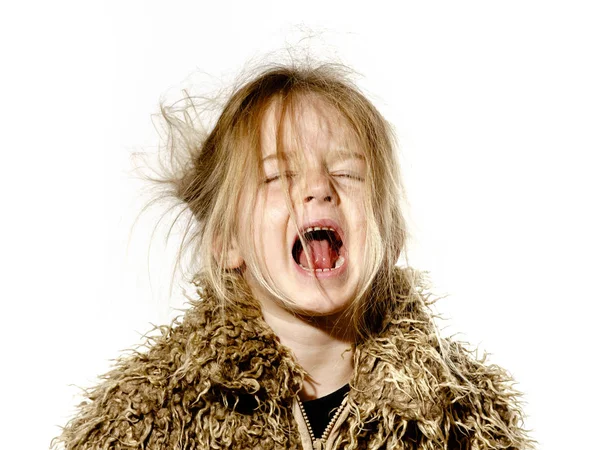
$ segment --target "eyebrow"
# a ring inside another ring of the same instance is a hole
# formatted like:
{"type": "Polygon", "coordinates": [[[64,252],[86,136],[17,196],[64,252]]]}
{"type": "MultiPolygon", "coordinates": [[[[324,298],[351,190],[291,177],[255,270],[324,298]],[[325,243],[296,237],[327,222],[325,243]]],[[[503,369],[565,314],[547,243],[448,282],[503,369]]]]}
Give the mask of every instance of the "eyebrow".
{"type": "MultiPolygon", "coordinates": [[[[335,156],[334,155],[333,161],[335,162],[342,161],[350,159],[358,159],[364,161],[365,157],[362,153],[341,150],[333,152],[335,156]]],[[[281,153],[275,153],[268,155],[262,159],[263,164],[268,161],[280,159],[285,160],[289,159],[289,152],[283,152],[281,153]]]]}
{"type": "Polygon", "coordinates": [[[267,156],[262,159],[262,161],[263,163],[268,161],[271,160],[283,159],[282,160],[288,159],[288,156],[286,152],[282,152],[284,153],[274,153],[267,156]]]}
{"type": "Polygon", "coordinates": [[[333,162],[343,161],[351,159],[358,159],[362,161],[365,161],[365,157],[362,153],[349,151],[340,150],[334,152],[334,157],[332,158],[333,162]]]}

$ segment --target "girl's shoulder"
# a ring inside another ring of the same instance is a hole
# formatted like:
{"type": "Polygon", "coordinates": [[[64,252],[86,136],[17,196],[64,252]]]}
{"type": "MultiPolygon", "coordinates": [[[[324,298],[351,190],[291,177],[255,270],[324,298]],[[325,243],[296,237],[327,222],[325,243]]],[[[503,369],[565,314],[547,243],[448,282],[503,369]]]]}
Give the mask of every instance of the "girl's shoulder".
{"type": "Polygon", "coordinates": [[[530,448],[530,442],[524,429],[520,393],[513,388],[515,383],[508,371],[487,361],[485,355],[481,357],[466,343],[441,337],[431,307],[436,298],[431,292],[427,274],[413,269],[396,269],[396,287],[382,333],[357,348],[356,364],[359,368],[353,381],[356,392],[355,400],[367,422],[370,414],[374,417],[383,415],[391,421],[395,415],[399,424],[408,420],[418,424],[418,429],[434,443],[454,438],[456,447],[464,440],[465,448],[477,448],[475,442],[482,448],[530,448]],[[364,405],[372,405],[371,409],[365,409],[364,405]]]}
{"type": "Polygon", "coordinates": [[[227,403],[243,405],[245,401],[259,395],[275,398],[292,397],[300,388],[302,374],[288,351],[282,347],[269,329],[259,321],[248,319],[251,311],[223,309],[212,297],[192,302],[182,319],[167,326],[157,327],[150,333],[142,346],[120,357],[111,371],[101,377],[101,383],[85,392],[85,401],[79,405],[77,414],[63,429],[62,434],[53,441],[53,449],[84,450],[110,447],[111,443],[118,441],[126,448],[179,448],[171,440],[183,435],[192,427],[200,427],[195,432],[200,433],[201,424],[193,422],[200,411],[228,411],[227,403]],[[282,376],[289,381],[285,386],[278,382],[282,376]]]}
{"type": "MultiPolygon", "coordinates": [[[[174,323],[169,326],[156,327],[147,334],[143,344],[122,354],[115,362],[111,370],[100,377],[100,381],[95,387],[84,390],[84,400],[78,407],[76,415],[63,429],[61,436],[53,440],[52,448],[79,449],[77,450],[105,448],[115,441],[121,442],[124,448],[135,448],[147,439],[151,428],[155,437],[161,434],[161,423],[172,414],[164,407],[173,397],[190,395],[182,390],[177,393],[178,378],[185,378],[185,363],[189,340],[194,338],[188,327],[180,323],[174,323]]],[[[162,436],[167,438],[169,425],[166,421],[162,436]]],[[[196,380],[201,390],[202,380],[196,380]]]]}

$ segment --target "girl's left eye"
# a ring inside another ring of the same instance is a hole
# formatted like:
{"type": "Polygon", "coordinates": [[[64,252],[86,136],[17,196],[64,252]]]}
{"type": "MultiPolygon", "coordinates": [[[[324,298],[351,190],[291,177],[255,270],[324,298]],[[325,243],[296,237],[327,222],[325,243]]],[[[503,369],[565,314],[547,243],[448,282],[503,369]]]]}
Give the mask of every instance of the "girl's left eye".
{"type": "Polygon", "coordinates": [[[335,172],[331,174],[333,177],[345,179],[349,179],[359,181],[364,181],[364,178],[359,175],[355,173],[349,172],[335,172]]]}

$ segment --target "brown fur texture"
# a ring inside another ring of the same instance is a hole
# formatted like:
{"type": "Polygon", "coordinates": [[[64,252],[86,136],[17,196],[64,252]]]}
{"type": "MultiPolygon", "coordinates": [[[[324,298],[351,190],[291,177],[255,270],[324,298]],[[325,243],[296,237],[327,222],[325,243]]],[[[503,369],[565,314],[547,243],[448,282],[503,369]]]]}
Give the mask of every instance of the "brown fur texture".
{"type": "MultiPolygon", "coordinates": [[[[53,448],[72,450],[110,449],[117,450],[274,449],[301,449],[299,433],[292,414],[293,398],[301,390],[304,374],[290,350],[281,345],[263,319],[255,301],[245,292],[237,304],[221,308],[212,293],[200,288],[201,301],[194,301],[181,322],[160,329],[162,335],[150,339],[146,349],[122,358],[99,386],[87,392],[88,401],[80,405],[79,413],[63,430],[62,435],[53,442],[53,448]]],[[[528,449],[533,447],[522,427],[522,415],[511,378],[499,367],[485,364],[457,343],[439,337],[429,309],[429,296],[422,287],[421,277],[411,269],[398,269],[396,273],[396,292],[380,333],[355,347],[355,368],[349,399],[351,412],[336,441],[337,449],[405,449],[422,450],[445,449],[528,449]]]]}

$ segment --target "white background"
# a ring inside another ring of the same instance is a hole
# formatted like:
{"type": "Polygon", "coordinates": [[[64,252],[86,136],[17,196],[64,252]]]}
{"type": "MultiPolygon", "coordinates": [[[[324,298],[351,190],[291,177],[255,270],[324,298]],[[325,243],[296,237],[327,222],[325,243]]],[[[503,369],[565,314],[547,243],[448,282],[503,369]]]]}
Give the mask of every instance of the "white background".
{"type": "Polygon", "coordinates": [[[525,394],[528,425],[543,449],[600,448],[592,438],[598,425],[597,320],[599,295],[598,170],[600,143],[600,15],[594,1],[454,1],[450,2],[254,1],[113,1],[100,3],[59,1],[23,1],[0,11],[1,193],[2,297],[2,449],[45,449],[73,411],[77,386],[90,386],[120,351],[136,343],[151,324],[167,323],[183,298],[177,285],[169,297],[174,242],[163,244],[164,229],[159,228],[148,250],[160,206],[144,216],[133,230],[132,224],[147,197],[141,197],[143,185],[131,175],[131,154],[154,151],[159,141],[151,121],[162,97],[170,97],[200,78],[225,87],[247,63],[300,44],[315,56],[345,62],[361,74],[358,82],[397,129],[408,193],[413,237],[410,256],[415,267],[430,270],[438,292],[452,294],[438,303],[438,310],[449,318],[444,333],[462,332],[460,337],[492,353],[492,360],[510,369],[525,394]]]}

